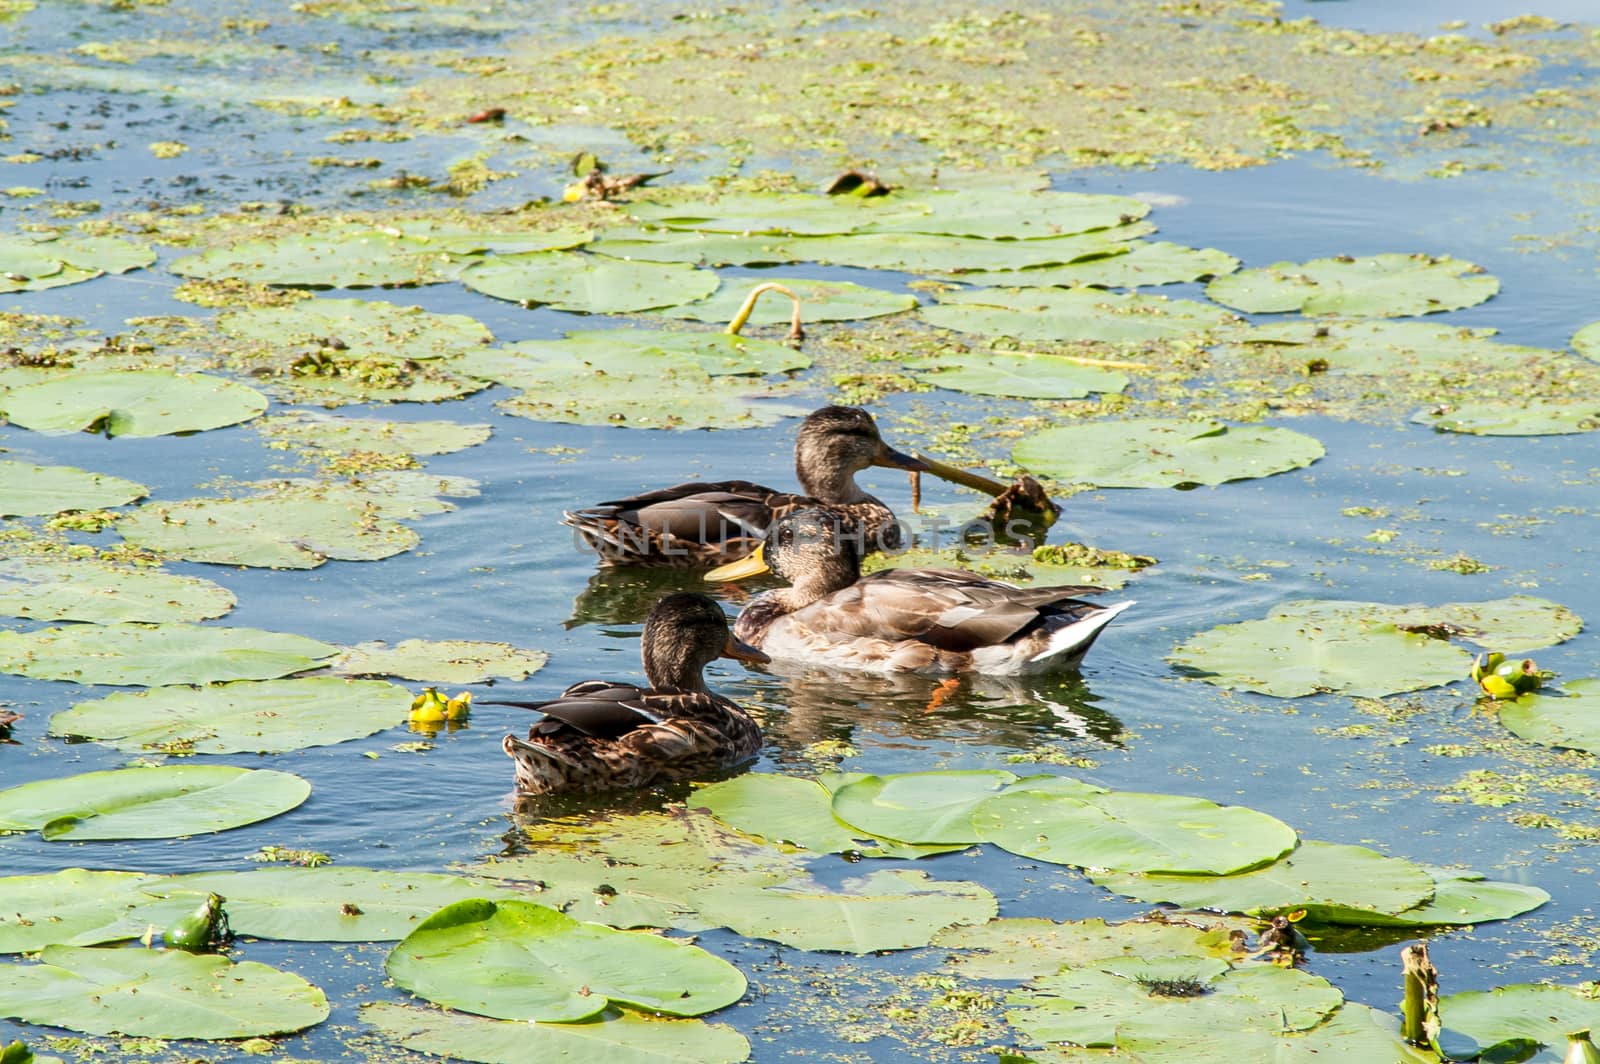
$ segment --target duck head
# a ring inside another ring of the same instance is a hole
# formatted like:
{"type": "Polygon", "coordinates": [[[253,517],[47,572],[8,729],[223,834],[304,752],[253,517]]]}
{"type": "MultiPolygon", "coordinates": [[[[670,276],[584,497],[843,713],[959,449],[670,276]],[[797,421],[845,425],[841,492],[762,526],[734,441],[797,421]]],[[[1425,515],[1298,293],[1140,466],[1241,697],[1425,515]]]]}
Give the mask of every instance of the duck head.
{"type": "Polygon", "coordinates": [[[686,691],[706,691],[702,673],[705,666],[721,656],[748,662],[766,662],[770,660],[765,654],[733,636],[721,607],[706,595],[681,592],[668,595],[658,601],[647,616],[641,639],[641,653],[645,674],[653,688],[675,688],[686,691]]]}
{"type": "Polygon", "coordinates": [[[871,415],[860,407],[828,406],[815,411],[806,417],[797,435],[795,453],[797,479],[808,496],[826,503],[859,502],[867,496],[855,483],[855,474],[872,466],[879,466],[925,472],[929,468],[919,459],[895,450],[884,442],[871,415]]]}

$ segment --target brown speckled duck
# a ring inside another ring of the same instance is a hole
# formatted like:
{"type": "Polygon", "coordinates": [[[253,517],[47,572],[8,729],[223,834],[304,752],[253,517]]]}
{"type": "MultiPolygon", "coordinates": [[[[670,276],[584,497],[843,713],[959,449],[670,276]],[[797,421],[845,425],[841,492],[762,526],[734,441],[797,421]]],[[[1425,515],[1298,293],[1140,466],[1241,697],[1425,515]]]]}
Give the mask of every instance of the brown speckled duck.
{"type": "Polygon", "coordinates": [[[920,460],[890,448],[883,440],[871,415],[859,407],[828,406],[809,414],[798,431],[795,450],[796,476],[805,494],[783,492],[746,481],[690,482],[565,513],[563,518],[600,557],[602,564],[681,568],[707,568],[743,558],[753,550],[772,521],[804,506],[822,506],[865,533],[867,545],[893,550],[901,546],[901,531],[889,507],[857,486],[855,474],[874,465],[924,472],[927,468],[920,460]]]}
{"type": "Polygon", "coordinates": [[[703,777],[736,767],[756,756],[761,744],[760,728],[741,707],[707,688],[701,670],[719,656],[764,663],[767,656],[732,636],[722,609],[705,595],[677,592],[661,599],[648,615],[641,638],[641,655],[649,687],[605,681],[586,681],[570,687],[558,699],[542,702],[495,702],[540,711],[545,718],[531,727],[526,740],[507,734],[502,747],[515,762],[518,791],[528,794],[587,793],[645,787],[657,782],[703,777]]]}
{"type": "Polygon", "coordinates": [[[1133,602],[1101,606],[1074,597],[1102,589],[1070,586],[1020,587],[960,570],[890,569],[861,577],[858,544],[832,513],[804,508],[774,522],[765,541],[751,556],[705,574],[708,581],[735,579],[770,570],[792,586],[765,592],[751,601],[735,623],[734,635],[775,658],[834,668],[941,675],[971,671],[998,675],[1020,675],[1077,667],[1103,628],[1133,602]]]}

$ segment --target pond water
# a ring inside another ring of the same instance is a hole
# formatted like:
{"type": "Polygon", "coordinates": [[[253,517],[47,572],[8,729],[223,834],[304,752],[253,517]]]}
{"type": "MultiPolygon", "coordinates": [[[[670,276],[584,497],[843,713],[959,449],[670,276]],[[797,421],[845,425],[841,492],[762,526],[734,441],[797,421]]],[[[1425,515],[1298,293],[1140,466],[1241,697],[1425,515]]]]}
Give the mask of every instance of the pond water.
{"type": "MultiPolygon", "coordinates": [[[[711,686],[762,712],[767,744],[753,771],[813,774],[824,739],[848,751],[829,766],[872,774],[927,769],[1018,768],[1008,756],[1043,749],[1093,767],[1038,767],[1121,789],[1194,795],[1272,813],[1311,838],[1367,845],[1429,865],[1462,865],[1551,892],[1549,905],[1513,921],[1428,936],[1449,992],[1514,982],[1592,977],[1593,969],[1548,963],[1592,936],[1597,872],[1590,845],[1512,823],[1507,809],[1476,803],[1462,778],[1478,770],[1525,777],[1516,809],[1593,822],[1595,764],[1509,742],[1464,684],[1388,700],[1387,716],[1340,695],[1285,700],[1225,692],[1175,672],[1165,655],[1193,633],[1304,597],[1435,603],[1527,593],[1556,600],[1586,618],[1600,617],[1594,522],[1600,510],[1600,468],[1592,435],[1494,439],[1438,433],[1396,420],[1268,419],[1319,438],[1328,454],[1305,470],[1195,490],[1099,490],[1070,497],[1053,535],[1161,559],[1110,599],[1136,598],[1075,675],[1003,689],[967,685],[930,713],[931,684],[774,675],[717,662],[711,686]],[[1472,576],[1428,568],[1427,560],[1460,552],[1494,567],[1472,576]],[[1557,772],[1581,772],[1588,789],[1555,793],[1539,783],[1557,772]],[[1382,525],[1403,530],[1398,541],[1378,547],[1363,537],[1382,525]],[[1345,515],[1354,506],[1390,511],[1389,519],[1345,515]]],[[[222,623],[302,634],[337,644],[410,638],[498,640],[549,652],[549,664],[525,682],[473,687],[479,697],[544,697],[585,678],[637,678],[641,601],[694,578],[603,575],[558,522],[562,509],[696,476],[790,484],[794,421],[735,433],[651,432],[540,423],[500,413],[497,387],[455,402],[372,407],[383,418],[493,424],[488,443],[425,461],[429,472],[475,479],[481,493],[417,523],[421,546],[378,563],[336,562],[305,572],[169,563],[227,586],[239,603],[222,623]]],[[[1517,235],[1565,228],[1539,169],[1406,182],[1308,157],[1245,170],[1070,171],[1052,175],[1056,189],[1154,197],[1161,239],[1225,250],[1249,265],[1417,249],[1478,262],[1504,286],[1488,304],[1427,319],[1501,330],[1502,341],[1556,349],[1597,314],[1592,249],[1527,253],[1517,235]]],[[[0,840],[0,874],[47,872],[71,866],[169,872],[258,867],[249,857],[269,844],[323,851],[339,864],[440,871],[518,849],[518,811],[501,736],[528,726],[525,712],[484,705],[422,753],[396,749],[417,737],[398,727],[355,741],[281,755],[206,757],[208,762],[287,770],[312,782],[312,799],[285,816],[224,833],[174,841],[50,843],[28,834],[0,840]]],[[[35,164],[26,182],[123,210],[151,200],[192,200],[217,210],[253,198],[339,206],[358,182],[343,173],[311,178],[281,157],[327,131],[322,123],[153,93],[119,94],[88,87],[29,97],[8,113],[15,144],[180,138],[194,147],[184,183],[136,150],[35,164]]],[[[855,958],[792,950],[714,930],[695,939],[745,972],[752,993],[715,1017],[751,1037],[757,1059],[979,1059],[977,1051],[857,1037],[851,1017],[943,959],[938,948],[855,958]]],[[[267,479],[285,459],[247,426],[149,440],[41,434],[0,426],[6,456],[133,477],[166,502],[208,493],[219,478],[267,479]]],[[[233,953],[299,972],[328,991],[332,1020],[276,1047],[280,1059],[429,1059],[374,1045],[355,1017],[359,1003],[410,998],[384,981],[385,944],[348,946],[255,941],[233,953]]],[[[1149,908],[1099,889],[1075,872],[983,847],[914,863],[936,879],[977,881],[997,895],[1002,916],[1126,917],[1149,908]]],[[[27,714],[0,758],[4,786],[127,764],[128,755],[95,743],[66,744],[45,736],[50,714],[111,690],[0,675],[0,701],[27,714]]],[[[170,247],[155,267],[63,289],[0,296],[0,310],[69,315],[110,334],[132,316],[211,314],[174,298],[170,247]]],[[[545,308],[529,310],[448,284],[339,293],[474,316],[506,343],[609,323],[545,308]]],[[[1311,966],[1353,1000],[1393,1011],[1398,999],[1397,947],[1411,937],[1347,932],[1317,940],[1311,966]]],[[[871,406],[891,444],[928,448],[929,429],[1033,414],[1035,403],[935,392],[890,395],[871,406]]],[[[1448,18],[1507,18],[1519,5],[1289,2],[1284,11],[1369,30],[1427,29],[1448,18]]],[[[1589,632],[1538,654],[1539,665],[1572,679],[1595,671],[1597,638],[1589,632]]],[[[805,265],[728,274],[852,279],[904,291],[913,276],[805,265]]],[[[20,22],[18,41],[40,49],[86,17],[72,4],[20,22]]],[[[552,193],[564,175],[544,172],[485,191],[474,206],[552,193]]],[[[946,515],[976,511],[974,494],[925,479],[924,505],[946,515]]],[[[876,469],[862,483],[908,515],[905,479],[876,469]]],[[[844,858],[821,857],[813,871],[830,884],[861,872],[844,858]]],[[[173,1045],[174,1058],[243,1059],[233,1048],[173,1045]]],[[[0,1020],[0,1042],[53,1032],[0,1020]]],[[[815,370],[805,400],[831,402],[826,371],[815,370]]],[[[375,42],[360,28],[344,27],[348,53],[375,42]]],[[[1545,5],[1556,18],[1583,17],[1589,4],[1545,5]]],[[[1174,298],[1203,298],[1199,284],[1163,287],[1174,298]]],[[[431,145],[422,137],[402,149],[422,163],[431,145]]],[[[980,438],[986,456],[1003,457],[1008,443],[980,438]]]]}

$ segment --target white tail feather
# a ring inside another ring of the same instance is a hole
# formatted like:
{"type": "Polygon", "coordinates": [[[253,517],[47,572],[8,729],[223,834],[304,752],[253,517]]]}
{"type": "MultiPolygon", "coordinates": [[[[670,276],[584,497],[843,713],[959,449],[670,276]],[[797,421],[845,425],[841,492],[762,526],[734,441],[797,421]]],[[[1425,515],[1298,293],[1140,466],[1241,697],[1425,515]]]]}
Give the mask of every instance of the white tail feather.
{"type": "Polygon", "coordinates": [[[1136,603],[1133,599],[1099,609],[1080,620],[1051,633],[1046,648],[1031,658],[1029,662],[1037,662],[1082,648],[1086,648],[1111,621],[1124,611],[1136,603]]]}

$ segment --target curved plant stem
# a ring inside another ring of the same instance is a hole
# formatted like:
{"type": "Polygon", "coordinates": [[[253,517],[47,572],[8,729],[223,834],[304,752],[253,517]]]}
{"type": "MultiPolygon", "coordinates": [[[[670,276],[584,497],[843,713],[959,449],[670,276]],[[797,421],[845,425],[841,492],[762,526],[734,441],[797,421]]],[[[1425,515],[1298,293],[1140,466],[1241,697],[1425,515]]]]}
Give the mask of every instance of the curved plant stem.
{"type": "Polygon", "coordinates": [[[801,324],[801,299],[792,290],[776,282],[767,282],[758,285],[750,291],[743,304],[725,330],[729,335],[739,335],[754,309],[758,298],[766,291],[776,291],[788,296],[793,302],[793,313],[790,331],[786,338],[797,341],[803,339],[804,335],[801,324]]]}

